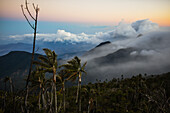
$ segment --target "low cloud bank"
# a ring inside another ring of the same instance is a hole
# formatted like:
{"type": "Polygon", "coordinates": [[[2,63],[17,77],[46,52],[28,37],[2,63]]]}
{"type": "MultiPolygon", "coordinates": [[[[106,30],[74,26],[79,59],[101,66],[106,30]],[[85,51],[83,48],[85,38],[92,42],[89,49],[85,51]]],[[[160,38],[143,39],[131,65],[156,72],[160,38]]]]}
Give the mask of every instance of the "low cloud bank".
{"type": "MultiPolygon", "coordinates": [[[[158,24],[154,23],[147,19],[143,20],[141,20],[134,22],[130,24],[128,24],[123,21],[121,21],[118,25],[113,28],[113,30],[106,32],[98,32],[94,34],[86,34],[84,33],[76,34],[68,32],[67,32],[64,30],[58,30],[57,33],[51,34],[44,34],[38,33],[37,36],[37,40],[47,42],[61,42],[68,41],[73,43],[76,42],[84,42],[94,44],[98,44],[104,41],[108,40],[112,41],[123,38],[134,38],[138,36],[140,34],[144,34],[148,32],[154,31],[159,29],[159,28],[158,24]]],[[[24,34],[22,35],[13,35],[9,36],[9,38],[17,41],[26,40],[31,39],[33,36],[33,34],[24,34]]]]}
{"type": "MultiPolygon", "coordinates": [[[[37,34],[37,40],[45,42],[61,42],[68,41],[72,43],[78,42],[83,42],[97,45],[102,42],[107,41],[111,41],[112,43],[96,49],[83,58],[82,57],[82,61],[87,61],[87,71],[88,75],[86,78],[90,81],[94,82],[96,78],[101,80],[110,79],[114,77],[119,77],[123,74],[126,78],[140,73],[154,74],[168,72],[170,71],[170,59],[169,61],[170,53],[170,31],[166,30],[160,30],[158,24],[154,23],[147,19],[143,20],[139,20],[130,24],[128,24],[122,21],[110,31],[106,32],[98,32],[94,34],[84,34],[86,33],[75,34],[68,32],[64,30],[58,30],[57,33],[51,34],[37,34]],[[124,49],[124,52],[119,50],[124,49]],[[132,47],[134,49],[128,49],[132,47]]],[[[10,38],[18,41],[32,39],[33,34],[25,34],[23,35],[16,35],[10,36],[10,38]]]]}
{"type": "Polygon", "coordinates": [[[170,55],[170,32],[168,31],[158,31],[154,32],[148,32],[143,35],[139,37],[133,38],[129,38],[122,40],[118,40],[111,43],[113,44],[107,45],[110,47],[105,48],[105,46],[100,50],[105,49],[105,51],[110,51],[109,53],[99,56],[96,54],[100,53],[99,50],[95,53],[95,50],[93,53],[98,57],[91,59],[85,59],[88,60],[87,71],[89,72],[87,72],[89,76],[88,81],[94,82],[96,78],[103,80],[107,79],[111,79],[114,77],[116,78],[121,76],[123,73],[124,77],[130,77],[134,75],[136,75],[140,73],[143,74],[147,73],[148,74],[157,74],[161,73],[170,72],[170,59],[169,61],[170,55]]]}

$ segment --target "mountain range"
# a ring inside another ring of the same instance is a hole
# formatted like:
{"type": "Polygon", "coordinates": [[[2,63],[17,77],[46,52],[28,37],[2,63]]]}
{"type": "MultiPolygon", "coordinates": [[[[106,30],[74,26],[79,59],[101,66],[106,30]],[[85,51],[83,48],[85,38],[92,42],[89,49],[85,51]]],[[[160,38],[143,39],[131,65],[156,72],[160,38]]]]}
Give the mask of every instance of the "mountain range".
{"type": "MultiPolygon", "coordinates": [[[[83,76],[82,81],[85,84],[89,82],[95,82],[97,79],[102,80],[116,78],[122,75],[125,77],[130,77],[134,75],[141,74],[158,74],[163,73],[170,72],[169,51],[170,51],[169,44],[170,40],[168,34],[160,34],[154,35],[149,34],[148,36],[142,35],[135,38],[127,39],[123,39],[116,42],[111,42],[109,41],[103,42],[96,46],[92,45],[84,44],[86,43],[81,43],[69,45],[71,43],[63,43],[65,44],[57,43],[44,43],[43,47],[53,48],[51,50],[55,50],[58,55],[59,60],[60,64],[66,63],[66,59],[68,60],[75,56],[79,56],[83,62],[87,61],[86,72],[87,70],[87,76],[83,76]],[[60,48],[65,48],[63,49],[60,48]],[[65,59],[63,60],[60,59],[65,59]]],[[[0,78],[7,76],[11,76],[15,81],[19,81],[25,77],[24,75],[27,75],[31,56],[31,54],[27,52],[21,51],[13,51],[0,57],[0,63],[1,61],[0,70],[0,78]]],[[[32,46],[23,44],[19,44],[18,48],[23,47],[27,48],[32,46]]],[[[42,45],[38,45],[39,49],[38,48],[38,53],[43,54],[40,51],[42,45]]],[[[34,58],[37,59],[38,55],[37,53],[34,58]]],[[[8,47],[16,48],[14,45],[8,47]]],[[[4,48],[6,47],[8,46],[4,46],[4,48]]]]}
{"type": "MultiPolygon", "coordinates": [[[[70,54],[70,56],[74,55],[74,54],[79,56],[78,53],[80,53],[80,55],[85,52],[94,47],[94,45],[92,44],[82,43],[84,42],[80,43],[73,43],[65,41],[65,42],[37,42],[35,50],[36,53],[40,54],[44,54],[44,53],[42,49],[44,48],[48,48],[55,51],[59,56],[60,54],[60,58],[62,58],[62,56],[66,58],[68,58],[68,55],[66,54],[70,54]]],[[[9,43],[11,44],[0,45],[0,56],[4,56],[3,55],[7,54],[12,51],[23,51],[30,52],[31,54],[32,50],[32,44],[22,43],[9,43]]]]}
{"type": "MultiPolygon", "coordinates": [[[[24,87],[20,84],[24,84],[25,81],[24,80],[28,74],[29,66],[30,66],[31,56],[32,54],[28,52],[22,51],[12,51],[7,54],[3,56],[0,56],[0,64],[1,62],[0,69],[0,79],[5,78],[3,77],[8,76],[12,78],[16,87],[18,88],[22,88],[24,87]]],[[[35,54],[34,59],[34,60],[38,60],[38,56],[41,54],[35,54]]],[[[59,65],[64,61],[59,59],[58,62],[59,65]]]]}

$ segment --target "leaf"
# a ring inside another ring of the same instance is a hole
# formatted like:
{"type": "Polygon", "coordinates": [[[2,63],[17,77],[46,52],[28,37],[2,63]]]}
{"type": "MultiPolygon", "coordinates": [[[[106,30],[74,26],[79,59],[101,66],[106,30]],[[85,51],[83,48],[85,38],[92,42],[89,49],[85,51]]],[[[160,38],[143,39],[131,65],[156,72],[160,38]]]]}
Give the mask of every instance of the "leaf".
{"type": "Polygon", "coordinates": [[[83,70],[80,71],[84,73],[87,75],[87,72],[83,70]]]}
{"type": "Polygon", "coordinates": [[[38,58],[38,59],[47,64],[52,65],[47,58],[47,57],[40,55],[38,58]]]}
{"type": "Polygon", "coordinates": [[[56,79],[57,77],[62,83],[62,78],[58,75],[56,75],[56,79]]]}
{"type": "Polygon", "coordinates": [[[85,67],[87,63],[87,62],[85,62],[82,67],[83,71],[85,67]]]}
{"type": "Polygon", "coordinates": [[[34,61],[33,60],[33,64],[38,65],[39,65],[43,68],[44,67],[49,68],[50,66],[42,62],[34,61]]]}
{"type": "Polygon", "coordinates": [[[73,73],[73,74],[69,76],[66,80],[69,80],[73,77],[74,80],[74,76],[78,73],[76,72],[73,73]]]}
{"type": "Polygon", "coordinates": [[[50,49],[46,48],[43,49],[47,57],[50,59],[50,58],[52,55],[52,51],[50,49]]]}

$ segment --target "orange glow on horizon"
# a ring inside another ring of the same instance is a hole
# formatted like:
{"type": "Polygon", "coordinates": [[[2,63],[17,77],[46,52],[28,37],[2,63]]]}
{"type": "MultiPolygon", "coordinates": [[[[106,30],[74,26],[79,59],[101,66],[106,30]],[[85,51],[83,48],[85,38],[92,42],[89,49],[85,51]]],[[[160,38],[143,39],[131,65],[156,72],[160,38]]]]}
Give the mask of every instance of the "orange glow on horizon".
{"type": "MultiPolygon", "coordinates": [[[[103,24],[112,25],[119,22],[123,19],[127,22],[129,23],[133,22],[137,20],[148,19],[160,25],[161,26],[170,26],[170,0],[118,0],[120,1],[114,0],[88,0],[84,1],[76,0],[49,0],[51,1],[45,0],[38,1],[32,0],[28,0],[30,4],[30,9],[32,9],[31,4],[31,3],[36,2],[35,4],[38,4],[40,8],[39,19],[41,21],[45,21],[64,22],[85,23],[103,24]]],[[[21,4],[24,4],[24,0],[23,1],[19,0],[1,0],[0,3],[0,18],[8,18],[15,19],[24,20],[20,7],[21,4]]]]}

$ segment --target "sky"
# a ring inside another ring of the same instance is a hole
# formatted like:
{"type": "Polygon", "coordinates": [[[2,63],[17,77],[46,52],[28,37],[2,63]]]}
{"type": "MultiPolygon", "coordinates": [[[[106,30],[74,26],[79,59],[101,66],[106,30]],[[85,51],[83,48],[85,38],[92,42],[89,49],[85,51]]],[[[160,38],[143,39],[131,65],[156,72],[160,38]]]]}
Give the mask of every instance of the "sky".
{"type": "MultiPolygon", "coordinates": [[[[34,3],[39,5],[40,9],[39,20],[42,21],[64,22],[81,23],[90,23],[100,25],[108,25],[112,24],[112,25],[117,23],[123,19],[127,22],[132,22],[136,20],[143,19],[149,19],[154,22],[159,24],[161,26],[170,26],[170,0],[29,0],[30,9],[31,11],[32,7],[31,3],[34,3]]],[[[14,19],[19,20],[23,20],[24,18],[21,12],[20,5],[24,4],[24,0],[0,0],[0,18],[14,19]]]]}
{"type": "MultiPolygon", "coordinates": [[[[148,19],[142,19],[144,20],[139,20],[131,23],[129,24],[122,20],[118,25],[113,27],[103,26],[83,26],[72,24],[68,24],[69,27],[65,30],[66,29],[66,24],[62,26],[61,26],[58,24],[58,30],[48,33],[50,32],[43,32],[42,33],[43,29],[39,30],[42,32],[39,32],[38,31],[36,40],[39,42],[62,42],[79,43],[84,42],[82,43],[94,44],[96,45],[102,42],[107,41],[114,41],[118,39],[123,39],[128,37],[135,38],[140,34],[144,35],[150,32],[161,30],[158,24],[153,22],[148,19]],[[86,29],[90,31],[92,30],[97,32],[94,33],[87,33],[83,31],[86,29]],[[77,33],[72,32],[75,31],[74,30],[78,31],[77,33]],[[72,29],[69,28],[72,28],[73,31],[71,32],[69,31],[72,29]],[[102,30],[102,32],[98,31],[96,30],[102,30]],[[59,28],[64,27],[65,27],[65,28],[61,29],[59,28]]],[[[3,39],[6,40],[8,39],[12,41],[23,42],[32,42],[31,40],[33,36],[33,33],[31,33],[27,32],[29,33],[13,34],[12,34],[7,37],[3,39]]],[[[45,23],[40,23],[40,25],[43,25],[45,23]]],[[[52,26],[55,28],[53,29],[57,29],[57,27],[52,26]]]]}
{"type": "MultiPolygon", "coordinates": [[[[129,27],[133,32],[134,30],[133,26],[127,24],[131,24],[139,20],[143,20],[143,22],[140,26],[145,29],[148,27],[147,29],[151,28],[155,28],[155,24],[159,26],[160,28],[165,29],[170,31],[170,0],[28,0],[29,4],[29,8],[32,13],[33,11],[32,3],[38,4],[40,9],[38,17],[38,32],[39,36],[43,36],[41,40],[45,40],[49,40],[50,36],[55,36],[56,39],[52,40],[61,40],[65,39],[78,40],[84,40],[89,39],[96,36],[106,34],[110,31],[114,31],[116,34],[115,27],[118,26],[122,21],[126,25],[122,29],[126,28],[125,32],[129,32],[129,27]],[[82,39],[75,39],[74,36],[83,37],[87,37],[82,39]],[[60,37],[60,33],[65,34],[60,37]],[[45,39],[43,37],[47,38],[49,39],[45,39]]],[[[25,3],[25,0],[0,0],[0,44],[5,44],[13,42],[15,40],[8,41],[12,39],[10,37],[32,36],[33,31],[26,21],[22,13],[20,5],[25,3]]],[[[99,43],[99,42],[96,38],[96,41],[93,40],[92,42],[99,43]]],[[[123,29],[119,31],[124,32],[123,29]]],[[[30,22],[33,24],[33,21],[30,22]]]]}

